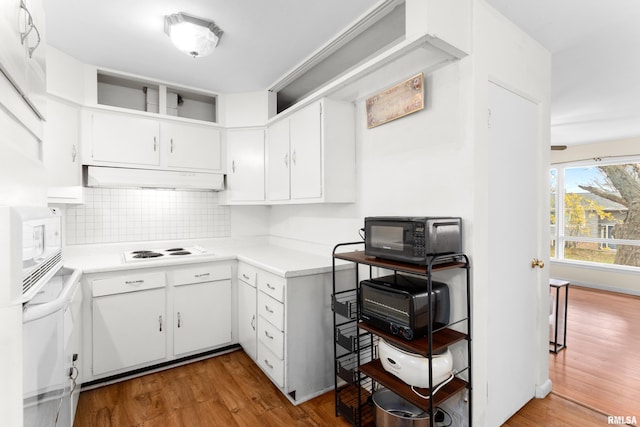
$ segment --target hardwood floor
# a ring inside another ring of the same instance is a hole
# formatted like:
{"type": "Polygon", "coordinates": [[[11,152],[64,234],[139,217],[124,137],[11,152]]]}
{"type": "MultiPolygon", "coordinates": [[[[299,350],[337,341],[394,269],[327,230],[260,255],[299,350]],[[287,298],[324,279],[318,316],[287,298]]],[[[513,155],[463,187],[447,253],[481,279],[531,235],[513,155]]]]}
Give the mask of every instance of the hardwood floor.
{"type": "MultiPolygon", "coordinates": [[[[81,393],[74,427],[165,427],[304,426],[325,426],[346,427],[350,425],[342,417],[335,417],[333,392],[330,392],[297,406],[293,406],[248,357],[242,350],[160,372],[151,374],[81,393]]],[[[557,396],[552,395],[544,399],[534,399],[504,425],[508,427],[551,426],[606,426],[606,417],[557,396]]]]}
{"type": "MultiPolygon", "coordinates": [[[[342,417],[335,417],[333,392],[329,392],[299,406],[293,406],[250,359],[240,350],[231,353],[81,393],[74,427],[139,427],[328,426],[345,427],[349,425],[342,417]]],[[[621,295],[571,286],[569,293],[567,348],[556,355],[550,353],[550,373],[554,391],[546,399],[534,399],[504,424],[505,427],[573,426],[590,427],[609,425],[607,415],[640,417],[640,297],[621,295]]]]}
{"type": "Polygon", "coordinates": [[[549,374],[553,384],[553,392],[609,415],[620,416],[634,416],[640,421],[640,297],[571,286],[569,290],[569,302],[567,328],[567,348],[556,355],[550,353],[550,370],[549,374]]]}

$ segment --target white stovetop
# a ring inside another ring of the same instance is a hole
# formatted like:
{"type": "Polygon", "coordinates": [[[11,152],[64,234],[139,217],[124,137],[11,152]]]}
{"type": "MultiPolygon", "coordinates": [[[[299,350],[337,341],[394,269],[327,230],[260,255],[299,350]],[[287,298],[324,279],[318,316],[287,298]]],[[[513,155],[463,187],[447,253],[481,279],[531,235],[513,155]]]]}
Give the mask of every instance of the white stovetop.
{"type": "MultiPolygon", "coordinates": [[[[292,277],[332,271],[331,249],[311,251],[284,245],[280,241],[276,244],[265,237],[251,238],[197,239],[186,241],[134,242],[96,245],[76,245],[63,247],[63,261],[65,266],[81,269],[85,274],[134,269],[228,260],[240,260],[283,277],[292,277]],[[200,247],[206,252],[195,256],[160,257],[132,262],[125,261],[124,253],[136,250],[156,250],[176,247],[200,247]]],[[[340,262],[338,268],[346,268],[347,264],[340,262]]]]}

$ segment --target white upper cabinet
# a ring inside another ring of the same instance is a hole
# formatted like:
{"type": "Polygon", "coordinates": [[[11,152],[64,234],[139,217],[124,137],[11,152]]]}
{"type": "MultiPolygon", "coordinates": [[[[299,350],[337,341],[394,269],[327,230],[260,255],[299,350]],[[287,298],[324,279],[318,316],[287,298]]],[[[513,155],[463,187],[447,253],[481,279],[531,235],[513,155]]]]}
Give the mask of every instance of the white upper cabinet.
{"type": "Polygon", "coordinates": [[[251,129],[231,129],[226,132],[227,160],[227,200],[230,203],[261,202],[265,201],[265,133],[264,129],[249,128],[251,129]]]}
{"type": "Polygon", "coordinates": [[[160,166],[160,146],[158,121],[154,119],[110,112],[84,111],[83,124],[87,129],[83,129],[83,136],[88,139],[88,146],[83,148],[85,164],[99,165],[103,164],[117,164],[131,166],[137,165],[142,166],[160,166]]]}
{"type": "Polygon", "coordinates": [[[270,124],[268,132],[267,194],[269,203],[318,203],[353,202],[355,198],[355,138],[354,109],[352,104],[325,98],[270,124]]]}
{"type": "Polygon", "coordinates": [[[82,120],[82,136],[83,164],[102,166],[120,166],[138,168],[212,172],[222,172],[222,142],[220,129],[212,126],[164,121],[147,116],[102,110],[84,110],[82,120]]]}
{"type": "Polygon", "coordinates": [[[46,67],[45,44],[45,27],[44,10],[42,0],[3,0],[0,4],[0,40],[2,40],[2,49],[0,49],[0,68],[21,94],[38,118],[45,118],[46,98],[46,82],[45,73],[46,67]]]}
{"type": "Polygon", "coordinates": [[[321,121],[322,115],[322,104],[316,103],[293,114],[290,120],[291,183],[291,199],[313,199],[322,197],[322,137],[321,121]]]}
{"type": "Polygon", "coordinates": [[[290,199],[290,174],[289,170],[290,160],[290,147],[289,118],[275,122],[268,127],[268,148],[267,189],[267,197],[269,201],[286,201],[290,199]]]}
{"type": "Polygon", "coordinates": [[[49,203],[82,203],[82,173],[79,142],[80,122],[80,109],[77,105],[51,97],[47,102],[47,120],[44,127],[44,141],[42,145],[43,162],[47,171],[48,195],[49,203]]]}
{"type": "Polygon", "coordinates": [[[167,155],[167,166],[172,169],[196,169],[210,171],[222,171],[221,158],[221,154],[222,146],[220,130],[209,126],[204,126],[180,123],[160,122],[160,128],[161,144],[167,155]]]}

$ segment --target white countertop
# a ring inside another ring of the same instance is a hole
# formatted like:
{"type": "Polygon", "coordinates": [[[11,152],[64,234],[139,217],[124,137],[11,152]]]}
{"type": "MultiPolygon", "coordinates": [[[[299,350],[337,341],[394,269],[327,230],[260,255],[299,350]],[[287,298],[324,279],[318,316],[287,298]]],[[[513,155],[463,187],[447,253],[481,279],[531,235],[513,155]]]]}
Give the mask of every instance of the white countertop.
{"type": "MultiPolygon", "coordinates": [[[[269,243],[268,238],[258,238],[245,239],[213,239],[175,242],[171,241],[159,242],[126,243],[99,245],[76,245],[63,248],[64,266],[79,269],[85,274],[130,270],[144,268],[183,265],[206,262],[237,260],[248,263],[282,277],[291,277],[330,272],[332,268],[332,258],[330,249],[325,254],[286,247],[269,243]],[[192,256],[153,258],[145,261],[125,262],[123,252],[144,249],[165,249],[176,245],[181,246],[201,246],[212,254],[192,256]]],[[[349,263],[337,260],[336,268],[345,269],[350,267],[349,263]]]]}

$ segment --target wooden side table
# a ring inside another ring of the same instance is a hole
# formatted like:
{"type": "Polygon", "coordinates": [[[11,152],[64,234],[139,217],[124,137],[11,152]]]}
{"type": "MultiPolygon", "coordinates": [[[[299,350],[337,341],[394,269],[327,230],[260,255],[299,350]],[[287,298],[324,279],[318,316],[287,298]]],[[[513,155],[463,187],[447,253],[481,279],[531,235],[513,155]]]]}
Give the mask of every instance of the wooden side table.
{"type": "Polygon", "coordinates": [[[561,350],[566,349],[567,323],[568,295],[569,285],[570,285],[569,281],[560,280],[551,278],[550,281],[550,294],[553,298],[552,302],[552,311],[551,316],[553,323],[553,328],[550,339],[550,346],[549,351],[556,354],[561,350]],[[561,304],[561,299],[563,300],[563,304],[561,304]]]}

